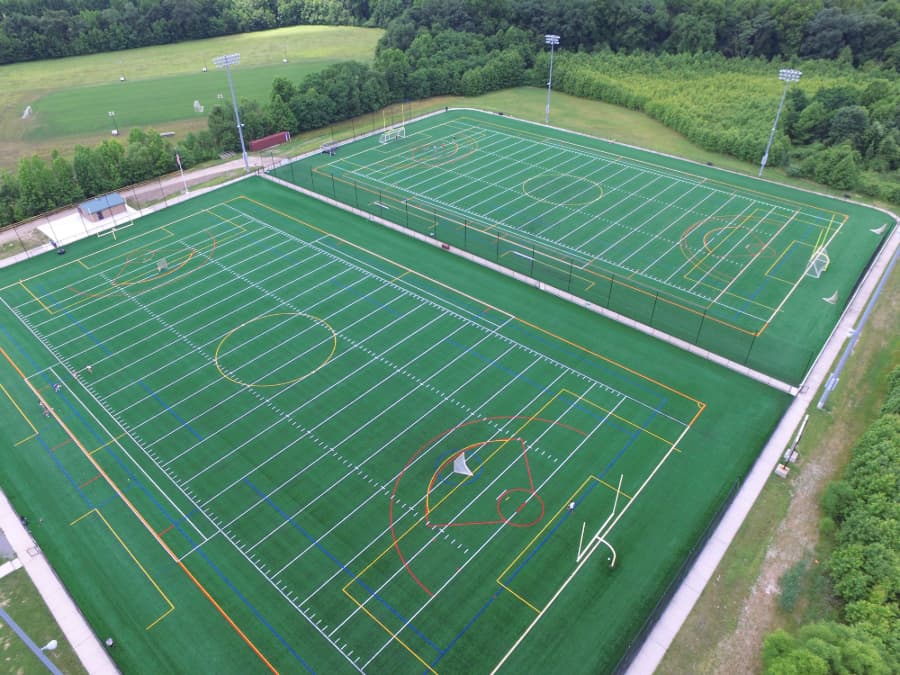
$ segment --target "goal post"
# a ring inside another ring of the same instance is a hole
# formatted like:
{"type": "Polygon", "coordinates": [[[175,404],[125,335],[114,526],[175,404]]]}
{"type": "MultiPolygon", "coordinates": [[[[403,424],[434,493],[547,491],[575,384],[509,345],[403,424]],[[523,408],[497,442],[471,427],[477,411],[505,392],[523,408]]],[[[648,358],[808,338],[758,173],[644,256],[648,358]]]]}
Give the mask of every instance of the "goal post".
{"type": "Polygon", "coordinates": [[[379,138],[379,143],[383,145],[394,141],[406,138],[406,133],[404,125],[399,127],[392,127],[385,129],[379,138]]]}
{"type": "Polygon", "coordinates": [[[617,554],[614,548],[606,539],[612,528],[611,522],[615,524],[614,519],[616,515],[624,474],[620,474],[620,478],[616,491],[614,501],[611,512],[606,519],[586,545],[584,545],[584,535],[586,527],[586,522],[583,523],[576,556],[576,563],[580,563],[586,558],[590,557],[601,544],[605,545],[611,551],[610,562],[610,568],[615,566],[617,554]]]}
{"type": "Polygon", "coordinates": [[[830,260],[827,250],[824,246],[815,250],[807,266],[806,275],[813,278],[820,278],[829,266],[830,260]]]}

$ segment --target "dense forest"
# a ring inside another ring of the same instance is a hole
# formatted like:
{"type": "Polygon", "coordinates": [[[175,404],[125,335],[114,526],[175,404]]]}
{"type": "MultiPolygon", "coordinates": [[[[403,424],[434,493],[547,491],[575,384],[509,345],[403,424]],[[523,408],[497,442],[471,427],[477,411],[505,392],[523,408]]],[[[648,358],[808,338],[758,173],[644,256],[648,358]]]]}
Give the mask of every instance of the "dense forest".
{"type": "Polygon", "coordinates": [[[900,63],[900,0],[564,0],[3,0],[0,4],[0,64],[134,48],[300,24],[354,24],[387,27],[390,33],[389,45],[406,50],[423,28],[436,33],[444,29],[490,36],[514,26],[537,36],[549,31],[562,35],[571,50],[667,53],[717,52],[729,57],[742,57],[831,59],[847,51],[856,66],[875,61],[896,69],[900,63]]]}
{"type": "Polygon", "coordinates": [[[888,674],[900,671],[900,513],[900,367],[890,374],[888,396],[879,417],[857,442],[843,477],[829,485],[823,497],[824,517],[819,528],[833,550],[828,560],[822,560],[834,597],[833,617],[804,625],[794,635],[782,629],[772,633],[765,641],[763,659],[767,674],[774,675],[793,673],[815,674],[850,673],[888,674]]]}
{"type": "MultiPolygon", "coordinates": [[[[759,163],[783,88],[776,76],[780,67],[803,69],[802,81],[790,87],[767,165],[848,192],[857,192],[900,205],[900,0],[793,1],[789,0],[301,0],[165,0],[161,2],[0,0],[0,59],[19,60],[101,49],[112,49],[304,22],[326,21],[385,26],[373,64],[342,63],[295,82],[277,78],[266,101],[241,100],[240,113],[248,139],[279,131],[302,132],[376,111],[391,103],[443,95],[475,96],[499,89],[524,85],[546,87],[549,60],[543,33],[552,31],[562,37],[554,68],[554,90],[640,110],[679,132],[704,149],[759,163]],[[98,39],[84,40],[87,17],[107,17],[92,28],[98,39]]],[[[76,149],[74,160],[59,155],[22,159],[18,172],[0,174],[0,225],[175,169],[176,148],[186,168],[239,148],[232,106],[216,105],[208,115],[208,130],[187,135],[175,148],[168,142],[150,141],[152,132],[138,134],[124,147],[116,141],[76,149]]]]}

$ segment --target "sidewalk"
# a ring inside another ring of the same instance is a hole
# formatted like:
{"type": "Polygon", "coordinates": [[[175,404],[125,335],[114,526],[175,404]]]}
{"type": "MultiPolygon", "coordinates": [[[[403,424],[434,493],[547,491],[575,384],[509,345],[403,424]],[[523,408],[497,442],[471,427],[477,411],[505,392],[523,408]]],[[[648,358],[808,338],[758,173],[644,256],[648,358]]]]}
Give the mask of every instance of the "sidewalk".
{"type": "Polygon", "coordinates": [[[900,245],[900,225],[895,225],[894,230],[841,319],[837,328],[807,377],[805,386],[796,397],[776,428],[734,500],[654,626],[626,671],[628,675],[648,675],[654,672],[711,578],[747,515],[770,477],[819,388],[825,380],[834,364],[844,343],[856,324],[895,251],[900,245]]]}
{"type": "Polygon", "coordinates": [[[21,522],[4,493],[0,490],[0,529],[17,557],[0,568],[11,572],[15,566],[24,567],[61,629],[87,671],[93,675],[103,675],[119,673],[106,650],[94,633],[50,566],[43,554],[21,522]]]}

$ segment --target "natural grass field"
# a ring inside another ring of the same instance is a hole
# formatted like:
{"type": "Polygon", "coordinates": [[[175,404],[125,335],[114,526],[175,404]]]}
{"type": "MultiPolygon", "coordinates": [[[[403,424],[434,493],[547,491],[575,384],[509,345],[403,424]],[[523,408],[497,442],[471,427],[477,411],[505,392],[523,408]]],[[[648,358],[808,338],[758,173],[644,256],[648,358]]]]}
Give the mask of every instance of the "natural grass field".
{"type": "Polygon", "coordinates": [[[1,274],[3,299],[13,311],[0,330],[3,383],[16,403],[2,432],[15,452],[2,483],[98,632],[117,635],[119,665],[125,672],[258,671],[268,662],[286,672],[349,672],[365,663],[372,672],[488,672],[507,652],[506,672],[563,667],[570,672],[599,672],[613,668],[714,513],[753,460],[788,401],[785,395],[418,242],[254,178],[144,218],[136,226],[71,245],[65,258],[42,256],[1,274]],[[612,570],[604,547],[578,570],[574,561],[580,520],[595,528],[613,503],[615,472],[625,472],[618,520],[608,539],[618,554],[612,570]],[[460,450],[470,453],[471,486],[486,490],[486,502],[444,469],[460,450]],[[528,454],[489,436],[514,420],[528,454]],[[308,318],[312,333],[282,325],[287,315],[308,318]],[[41,417],[34,391],[52,403],[58,417],[41,417]],[[244,633],[242,638],[202,593],[201,585],[244,633]],[[432,458],[428,439],[450,438],[432,458]],[[534,629],[515,650],[515,641],[533,621],[534,629]],[[154,267],[163,256],[171,267],[161,272],[154,267]],[[399,527],[392,546],[387,527],[399,527]]]}
{"type": "MultiPolygon", "coordinates": [[[[55,639],[59,643],[57,648],[44,653],[65,675],[80,675],[85,672],[73,649],[66,640],[25,570],[19,569],[0,580],[0,605],[38,646],[43,646],[55,639]]],[[[46,668],[9,626],[4,623],[0,626],[0,662],[3,672],[24,675],[34,675],[46,673],[46,668]]]]}
{"type": "Polygon", "coordinates": [[[206,128],[206,115],[193,112],[193,100],[199,100],[207,113],[217,101],[219,92],[230,99],[226,76],[211,63],[215,56],[240,52],[241,64],[232,70],[238,96],[263,101],[267,100],[273,78],[280,76],[299,82],[305,75],[335,63],[348,60],[370,62],[382,30],[346,27],[303,26],[73,58],[0,66],[0,91],[4,92],[0,107],[0,169],[15,166],[22,155],[48,154],[54,147],[63,151],[78,143],[95,144],[108,137],[113,127],[107,112],[115,110],[121,135],[125,137],[132,126],[153,127],[160,131],[174,130],[179,133],[206,128]],[[35,113],[28,119],[21,119],[25,108],[30,105],[35,113]]]}

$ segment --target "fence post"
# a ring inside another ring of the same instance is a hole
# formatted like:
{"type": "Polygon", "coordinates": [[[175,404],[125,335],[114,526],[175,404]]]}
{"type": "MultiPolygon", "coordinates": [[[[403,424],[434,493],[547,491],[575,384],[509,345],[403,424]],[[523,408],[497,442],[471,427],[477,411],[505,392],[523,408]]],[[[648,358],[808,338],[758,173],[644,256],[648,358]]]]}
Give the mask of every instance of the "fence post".
{"type": "Polygon", "coordinates": [[[655,308],[657,304],[659,295],[659,291],[657,291],[654,297],[654,300],[653,305],[651,311],[649,322],[650,325],[653,326],[653,318],[655,314],[655,308]]]}
{"type": "Polygon", "coordinates": [[[608,309],[610,305],[612,290],[615,283],[615,275],[611,273],[610,278],[610,284],[606,306],[608,309]]]}
{"type": "Polygon", "coordinates": [[[699,341],[699,337],[702,330],[703,325],[706,319],[707,311],[708,310],[704,309],[702,318],[698,326],[698,330],[695,336],[694,345],[698,345],[699,341]]]}

